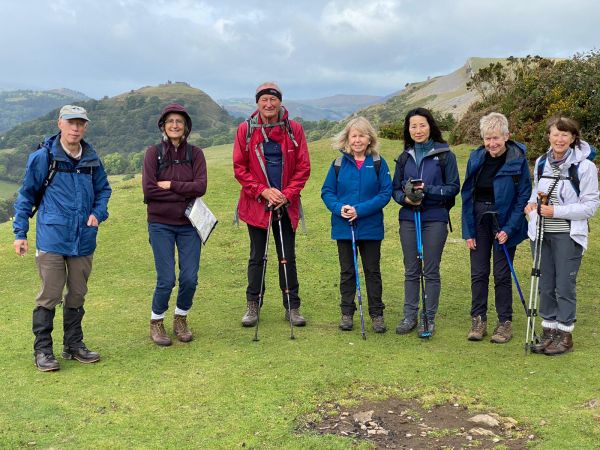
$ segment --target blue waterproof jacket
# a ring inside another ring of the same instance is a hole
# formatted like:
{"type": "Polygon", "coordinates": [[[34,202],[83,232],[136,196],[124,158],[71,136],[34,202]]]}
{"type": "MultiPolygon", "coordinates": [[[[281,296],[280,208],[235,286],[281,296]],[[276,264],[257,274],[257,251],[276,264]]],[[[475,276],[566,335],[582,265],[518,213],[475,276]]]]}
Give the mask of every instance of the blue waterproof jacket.
{"type": "Polygon", "coordinates": [[[399,221],[405,220],[414,221],[414,207],[405,201],[404,187],[409,178],[423,180],[425,186],[423,191],[425,195],[420,207],[422,222],[431,221],[449,222],[449,214],[445,203],[451,200],[460,192],[460,183],[456,158],[446,143],[434,142],[434,147],[424,156],[419,167],[417,168],[414,148],[404,150],[409,152],[410,156],[407,160],[402,174],[402,168],[397,162],[393,182],[393,199],[402,206],[399,212],[399,221]],[[439,163],[439,154],[447,152],[445,171],[445,184],[439,163]]]}
{"type": "Polygon", "coordinates": [[[341,217],[341,208],[345,205],[352,205],[356,210],[357,214],[355,236],[356,240],[382,240],[384,236],[383,209],[390,200],[392,189],[390,173],[386,162],[382,157],[378,178],[372,155],[367,155],[362,166],[359,170],[352,155],[343,152],[343,156],[337,179],[333,163],[330,168],[323,185],[321,192],[321,196],[326,206],[331,212],[331,237],[335,240],[348,240],[352,238],[348,220],[341,217]]]}
{"type": "Polygon", "coordinates": [[[92,254],[96,247],[96,239],[98,228],[86,226],[90,213],[96,217],[99,223],[105,221],[108,217],[107,205],[111,192],[106,173],[98,156],[92,146],[82,140],[82,158],[75,163],[67,155],[60,144],[60,133],[45,140],[41,148],[31,154],[28,159],[24,180],[15,204],[15,215],[13,226],[16,239],[27,239],[29,224],[36,198],[49,171],[48,148],[59,169],[76,170],[72,172],[57,172],[48,187],[41,202],[37,215],[36,244],[37,250],[68,256],[86,256],[92,254]],[[76,169],[91,167],[91,173],[77,172],[76,169]]]}
{"type": "MultiPolygon", "coordinates": [[[[527,237],[527,222],[523,211],[531,193],[531,182],[526,153],[526,145],[509,139],[506,144],[506,162],[495,175],[493,183],[495,207],[498,212],[498,223],[500,227],[499,231],[503,231],[509,236],[505,245],[510,248],[516,246],[527,237]]],[[[486,151],[483,145],[471,152],[468,162],[465,180],[462,189],[462,239],[469,239],[476,238],[476,226],[474,210],[474,192],[478,177],[484,164],[486,151]]]]}

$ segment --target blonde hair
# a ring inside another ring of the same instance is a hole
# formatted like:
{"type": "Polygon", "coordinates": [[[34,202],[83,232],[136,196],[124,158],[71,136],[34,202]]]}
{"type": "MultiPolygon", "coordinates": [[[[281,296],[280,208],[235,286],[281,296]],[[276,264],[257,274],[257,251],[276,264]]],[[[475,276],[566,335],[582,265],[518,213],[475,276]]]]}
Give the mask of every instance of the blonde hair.
{"type": "Polygon", "coordinates": [[[349,121],[343,130],[337,134],[332,139],[332,146],[334,149],[341,150],[345,153],[351,154],[352,151],[349,145],[348,138],[351,129],[353,128],[364,134],[369,136],[370,142],[366,150],[366,155],[378,155],[379,143],[375,129],[367,119],[361,116],[359,116],[349,121]]]}
{"type": "Polygon", "coordinates": [[[480,132],[482,139],[485,133],[495,131],[499,132],[505,136],[509,136],[508,120],[505,115],[497,112],[492,112],[487,115],[483,116],[480,120],[480,132]]]}

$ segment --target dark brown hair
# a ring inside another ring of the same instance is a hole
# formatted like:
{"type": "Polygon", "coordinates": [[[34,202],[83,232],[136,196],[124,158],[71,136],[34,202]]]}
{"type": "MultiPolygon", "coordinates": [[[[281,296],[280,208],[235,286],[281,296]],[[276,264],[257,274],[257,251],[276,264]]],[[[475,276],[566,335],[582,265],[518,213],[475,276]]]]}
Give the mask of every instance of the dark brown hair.
{"type": "Polygon", "coordinates": [[[548,120],[546,130],[549,135],[550,129],[554,126],[560,131],[569,132],[573,135],[575,139],[572,145],[574,147],[580,145],[580,125],[576,120],[569,118],[561,116],[554,116],[548,120]]]}

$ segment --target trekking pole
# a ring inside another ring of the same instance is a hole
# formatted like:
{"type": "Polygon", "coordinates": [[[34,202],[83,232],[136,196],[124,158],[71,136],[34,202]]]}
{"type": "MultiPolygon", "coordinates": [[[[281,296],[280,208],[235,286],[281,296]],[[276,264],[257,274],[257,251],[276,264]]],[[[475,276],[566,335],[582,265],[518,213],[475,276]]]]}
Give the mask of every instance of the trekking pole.
{"type": "Polygon", "coordinates": [[[535,332],[535,317],[537,314],[537,307],[539,295],[539,285],[542,247],[544,231],[544,218],[541,214],[541,208],[542,204],[547,204],[548,200],[548,195],[542,193],[538,193],[537,206],[538,219],[534,249],[533,265],[531,275],[531,279],[529,303],[529,310],[531,314],[531,318],[528,322],[525,346],[525,353],[528,353],[533,345],[535,332]]]}
{"type": "Polygon", "coordinates": [[[429,338],[433,335],[429,328],[429,321],[427,315],[427,310],[425,286],[424,276],[423,259],[422,231],[421,226],[421,216],[420,209],[418,208],[414,210],[415,229],[416,233],[417,255],[417,259],[419,264],[421,297],[423,302],[422,317],[424,328],[424,332],[418,336],[422,338],[429,338]]]}
{"type": "Polygon", "coordinates": [[[263,260],[263,264],[261,280],[258,302],[257,319],[255,327],[255,333],[253,341],[259,341],[258,337],[258,333],[260,318],[260,312],[262,307],[264,295],[264,291],[266,270],[267,263],[270,234],[272,223],[273,208],[268,206],[269,214],[267,233],[264,253],[263,260]]]}
{"type": "Polygon", "coordinates": [[[362,303],[362,299],[360,282],[358,262],[357,248],[354,229],[356,225],[354,221],[349,221],[351,231],[352,241],[353,259],[354,263],[355,275],[356,289],[358,300],[360,320],[361,320],[361,333],[364,341],[366,340],[366,336],[364,319],[362,303]]]}
{"type": "MultiPolygon", "coordinates": [[[[502,249],[504,253],[513,279],[517,288],[521,302],[523,306],[527,318],[528,324],[531,319],[531,311],[527,307],[521,287],[517,277],[515,269],[510,257],[506,244],[499,244],[502,249]]],[[[497,217],[498,211],[488,211],[482,214],[491,214],[494,224],[494,233],[498,235],[500,228],[497,217]]],[[[539,340],[532,327],[532,338],[537,342],[539,340]]]]}
{"type": "Polygon", "coordinates": [[[295,339],[294,333],[294,329],[292,319],[291,306],[290,293],[287,272],[287,260],[285,256],[284,244],[283,242],[282,223],[281,221],[283,213],[282,211],[282,207],[276,210],[276,214],[278,222],[280,240],[281,256],[281,263],[283,267],[285,283],[285,293],[287,297],[288,313],[290,325],[290,339],[295,339]]]}

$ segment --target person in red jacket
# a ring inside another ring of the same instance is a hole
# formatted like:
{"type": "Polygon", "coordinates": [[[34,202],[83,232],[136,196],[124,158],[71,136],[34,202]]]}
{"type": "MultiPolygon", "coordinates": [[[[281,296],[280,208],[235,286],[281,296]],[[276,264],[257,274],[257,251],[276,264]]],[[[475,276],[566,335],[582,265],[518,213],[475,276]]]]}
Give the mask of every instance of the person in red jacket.
{"type": "Polygon", "coordinates": [[[179,284],[176,307],[174,312],[173,331],[179,341],[188,343],[193,337],[187,323],[187,316],[191,307],[197,284],[201,247],[201,240],[196,230],[185,215],[186,208],[192,200],[205,194],[207,185],[206,161],[202,150],[188,143],[187,139],[192,129],[192,121],[184,107],[176,103],[165,106],[158,121],[158,126],[162,133],[162,139],[160,144],[148,147],[145,154],[142,177],[144,200],[147,204],[148,228],[151,246],[153,251],[157,276],[157,282],[153,297],[150,325],[150,337],[157,345],[168,346],[172,343],[164,328],[163,320],[166,314],[170,297],[176,280],[175,271],[175,247],[177,247],[179,268],[179,284]]]}
{"type": "Polygon", "coordinates": [[[242,319],[242,326],[254,326],[258,320],[259,294],[262,298],[261,285],[264,256],[270,214],[268,208],[282,212],[281,222],[275,220],[276,212],[272,216],[273,233],[280,263],[282,259],[279,229],[280,222],[287,267],[287,282],[290,298],[289,311],[286,291],[286,282],[283,263],[279,265],[279,277],[285,311],[285,319],[290,320],[296,326],[304,326],[306,322],[300,311],[299,285],[297,275],[295,253],[295,235],[300,215],[300,194],[310,176],[310,160],[304,132],[300,124],[288,118],[287,110],[282,106],[282,91],[274,82],[264,82],[256,88],[257,109],[250,118],[239,125],[234,143],[233,156],[234,174],[241,186],[241,190],[237,210],[239,218],[247,224],[250,241],[250,257],[248,265],[247,310],[242,319]]]}

